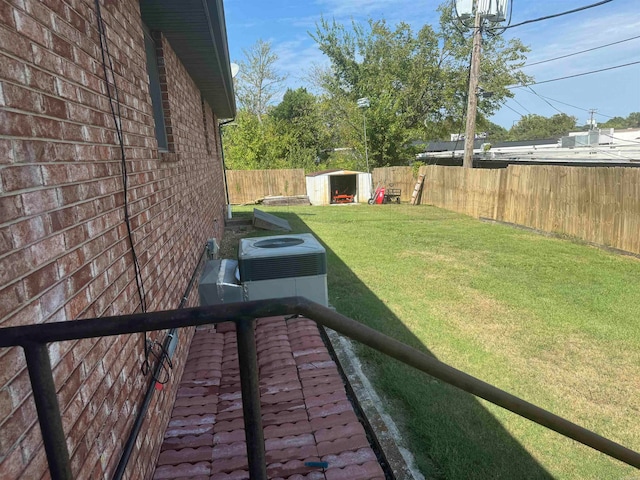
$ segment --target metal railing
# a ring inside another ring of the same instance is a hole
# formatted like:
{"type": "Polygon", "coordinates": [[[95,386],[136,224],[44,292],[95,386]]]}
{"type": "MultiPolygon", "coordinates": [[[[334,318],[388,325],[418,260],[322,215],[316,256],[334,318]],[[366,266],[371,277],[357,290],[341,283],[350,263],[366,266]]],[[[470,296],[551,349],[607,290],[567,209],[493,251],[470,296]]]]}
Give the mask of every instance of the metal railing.
{"type": "Polygon", "coordinates": [[[445,382],[493,403],[632,466],[640,469],[640,453],[634,451],[441,362],[436,359],[332,310],[301,297],[282,298],[187,309],[4,328],[0,329],[0,347],[22,346],[24,350],[51,476],[53,480],[71,480],[72,476],[47,343],[218,323],[232,321],[236,324],[246,442],[250,479],[255,480],[267,480],[264,442],[260,406],[257,357],[254,330],[256,318],[298,314],[336,331],[445,382]]]}

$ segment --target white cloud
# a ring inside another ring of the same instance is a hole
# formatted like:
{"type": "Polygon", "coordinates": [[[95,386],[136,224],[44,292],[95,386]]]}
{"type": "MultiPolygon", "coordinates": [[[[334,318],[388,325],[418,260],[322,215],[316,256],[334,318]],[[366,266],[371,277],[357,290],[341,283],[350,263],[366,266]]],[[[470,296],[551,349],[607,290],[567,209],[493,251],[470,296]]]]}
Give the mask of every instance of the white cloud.
{"type": "Polygon", "coordinates": [[[278,19],[278,22],[290,27],[303,28],[309,30],[314,30],[316,24],[320,19],[320,15],[307,15],[309,16],[293,17],[285,17],[278,19]]]}
{"type": "MultiPolygon", "coordinates": [[[[531,24],[509,31],[508,37],[517,36],[526,44],[531,45],[531,51],[528,57],[528,64],[575,53],[621,40],[637,36],[640,29],[640,18],[635,13],[612,9],[602,10],[593,9],[579,14],[566,16],[556,20],[531,24]]],[[[538,81],[578,74],[639,60],[640,39],[637,39],[526,68],[525,72],[535,76],[538,81]]]]}
{"type": "Polygon", "coordinates": [[[407,0],[315,0],[316,4],[326,18],[334,18],[339,21],[349,21],[350,19],[383,18],[393,25],[402,21],[418,28],[427,23],[432,23],[438,19],[437,7],[440,3],[439,1],[419,2],[407,0]]]}
{"type": "Polygon", "coordinates": [[[339,0],[317,0],[316,4],[320,5],[326,14],[337,17],[358,17],[371,15],[392,7],[397,8],[402,8],[402,5],[409,2],[389,0],[353,0],[349,1],[339,0]]]}

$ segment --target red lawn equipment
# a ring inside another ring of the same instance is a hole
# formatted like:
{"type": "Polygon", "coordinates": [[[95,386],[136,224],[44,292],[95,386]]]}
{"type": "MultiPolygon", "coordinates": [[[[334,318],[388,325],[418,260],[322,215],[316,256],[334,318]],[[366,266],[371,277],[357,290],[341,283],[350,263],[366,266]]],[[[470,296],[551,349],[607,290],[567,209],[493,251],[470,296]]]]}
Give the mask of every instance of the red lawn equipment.
{"type": "Polygon", "coordinates": [[[385,204],[394,202],[399,204],[400,202],[401,189],[397,188],[387,188],[379,183],[374,192],[372,196],[368,201],[369,205],[376,204],[385,204]]]}

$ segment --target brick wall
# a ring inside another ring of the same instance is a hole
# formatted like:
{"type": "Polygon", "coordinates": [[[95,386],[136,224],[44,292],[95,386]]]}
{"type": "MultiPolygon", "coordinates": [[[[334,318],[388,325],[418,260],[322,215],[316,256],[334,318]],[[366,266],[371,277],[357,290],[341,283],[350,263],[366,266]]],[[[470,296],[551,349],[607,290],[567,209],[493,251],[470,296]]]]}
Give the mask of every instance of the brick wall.
{"type": "MultiPolygon", "coordinates": [[[[90,0],[0,0],[0,327],[132,313],[140,308],[124,219],[124,201],[120,153],[104,82],[94,2],[90,0]]],[[[139,8],[137,0],[102,1],[102,9],[119,92],[129,183],[128,195],[132,229],[150,311],[177,308],[207,238],[221,238],[224,219],[224,193],[215,116],[164,37],[159,36],[165,71],[164,95],[170,109],[172,154],[159,154],[155,140],[139,8]]],[[[49,348],[75,478],[108,478],[114,469],[149,380],[140,373],[144,340],[142,334],[53,344],[49,348]]],[[[20,349],[0,349],[0,479],[46,477],[47,466],[23,354],[20,349]]],[[[148,478],[151,474],[175,392],[171,381],[153,400],[127,472],[127,478],[148,478]]],[[[173,375],[180,375],[192,331],[181,331],[173,375]]],[[[150,335],[161,342],[165,332],[150,335]]],[[[189,305],[198,300],[192,293],[189,305]]]]}

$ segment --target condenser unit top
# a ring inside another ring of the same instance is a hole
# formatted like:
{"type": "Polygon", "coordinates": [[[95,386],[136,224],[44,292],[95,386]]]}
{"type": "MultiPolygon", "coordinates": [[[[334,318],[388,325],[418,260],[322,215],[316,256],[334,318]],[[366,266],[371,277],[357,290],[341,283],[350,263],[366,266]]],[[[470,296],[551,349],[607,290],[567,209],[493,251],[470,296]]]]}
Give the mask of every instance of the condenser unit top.
{"type": "Polygon", "coordinates": [[[264,237],[241,239],[239,244],[238,263],[241,282],[319,275],[326,274],[327,269],[326,260],[326,252],[324,248],[312,234],[292,234],[264,237]]]}

